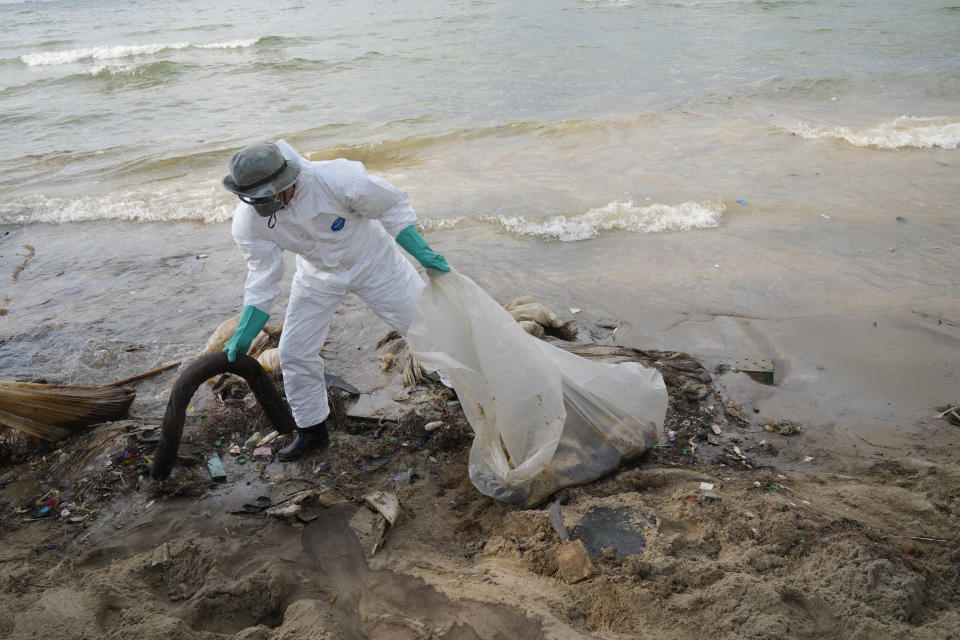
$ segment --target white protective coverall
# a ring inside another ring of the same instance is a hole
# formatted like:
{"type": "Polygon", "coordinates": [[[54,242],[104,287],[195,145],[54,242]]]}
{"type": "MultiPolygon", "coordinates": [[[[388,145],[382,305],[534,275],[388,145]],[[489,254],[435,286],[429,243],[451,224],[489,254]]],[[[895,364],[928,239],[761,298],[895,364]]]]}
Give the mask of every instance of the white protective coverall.
{"type": "Polygon", "coordinates": [[[291,251],[298,255],[279,350],[286,395],[298,428],[306,428],[322,422],[329,414],[323,361],[319,354],[327,336],[330,321],[347,293],[355,293],[389,326],[405,335],[424,282],[393,238],[401,231],[418,220],[405,191],[367,173],[362,163],[342,159],[314,162],[301,158],[287,142],[280,140],[276,143],[287,160],[296,159],[301,168],[292,201],[277,214],[274,229],[249,204],[239,203],[233,214],[232,235],[245,257],[248,267],[244,303],[269,313],[281,293],[284,267],[282,251],[291,251]]]}

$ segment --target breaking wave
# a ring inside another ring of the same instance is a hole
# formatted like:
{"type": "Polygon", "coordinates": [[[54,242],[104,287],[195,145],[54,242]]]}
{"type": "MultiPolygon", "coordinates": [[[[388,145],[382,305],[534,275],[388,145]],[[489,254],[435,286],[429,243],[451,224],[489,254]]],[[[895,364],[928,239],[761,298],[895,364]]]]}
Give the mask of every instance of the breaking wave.
{"type": "Polygon", "coordinates": [[[119,59],[142,55],[150,55],[169,50],[178,50],[191,48],[200,49],[232,49],[250,47],[257,43],[259,38],[207,43],[193,43],[189,42],[171,43],[161,43],[138,45],[124,45],[93,47],[63,51],[45,52],[27,54],[20,57],[21,62],[29,66],[39,66],[68,64],[82,61],[119,59]]]}
{"type": "Polygon", "coordinates": [[[858,147],[875,147],[881,149],[930,148],[956,149],[960,143],[960,122],[943,117],[929,118],[903,116],[874,127],[860,129],[838,126],[815,126],[804,123],[800,123],[788,129],[794,134],[808,140],[827,138],[839,139],[858,147]]]}
{"type": "Polygon", "coordinates": [[[171,188],[169,193],[161,193],[154,190],[149,195],[133,193],[120,195],[110,194],[72,198],[33,196],[16,199],[9,203],[0,205],[0,224],[29,224],[36,223],[59,224],[110,219],[134,222],[194,221],[208,223],[217,223],[231,220],[236,201],[224,195],[218,181],[187,197],[178,189],[171,188]]]}
{"type": "Polygon", "coordinates": [[[420,221],[427,230],[437,230],[457,226],[470,220],[478,220],[485,223],[497,225],[512,233],[562,241],[579,241],[599,236],[603,231],[625,231],[645,234],[684,231],[718,227],[726,206],[719,202],[686,202],[674,205],[662,204],[637,205],[630,201],[614,201],[602,207],[590,209],[584,213],[570,216],[559,215],[540,218],[529,218],[522,216],[479,216],[455,219],[431,219],[420,221]]]}

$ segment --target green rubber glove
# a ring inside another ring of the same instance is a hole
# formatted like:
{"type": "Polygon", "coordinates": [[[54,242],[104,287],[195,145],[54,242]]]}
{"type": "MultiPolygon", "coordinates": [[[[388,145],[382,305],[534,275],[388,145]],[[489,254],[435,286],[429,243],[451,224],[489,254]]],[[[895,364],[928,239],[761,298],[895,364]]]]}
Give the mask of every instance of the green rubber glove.
{"type": "Polygon", "coordinates": [[[449,272],[450,268],[443,256],[433,251],[412,224],[401,231],[396,238],[396,242],[417,260],[418,260],[423,267],[449,272]]]}
{"type": "Polygon", "coordinates": [[[227,343],[223,350],[227,352],[229,362],[235,362],[238,353],[247,353],[253,341],[267,322],[269,314],[252,305],[246,305],[243,310],[236,332],[227,343]]]}

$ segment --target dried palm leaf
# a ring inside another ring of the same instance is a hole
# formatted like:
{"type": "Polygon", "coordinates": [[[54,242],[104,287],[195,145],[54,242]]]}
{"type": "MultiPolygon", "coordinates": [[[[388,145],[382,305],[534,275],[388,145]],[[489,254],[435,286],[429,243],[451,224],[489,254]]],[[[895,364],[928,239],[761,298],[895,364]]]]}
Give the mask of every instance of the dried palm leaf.
{"type": "Polygon", "coordinates": [[[126,414],[135,396],[135,390],[131,387],[81,387],[9,382],[0,382],[0,425],[18,430],[29,435],[53,441],[66,437],[75,431],[91,425],[119,419],[126,414]]]}

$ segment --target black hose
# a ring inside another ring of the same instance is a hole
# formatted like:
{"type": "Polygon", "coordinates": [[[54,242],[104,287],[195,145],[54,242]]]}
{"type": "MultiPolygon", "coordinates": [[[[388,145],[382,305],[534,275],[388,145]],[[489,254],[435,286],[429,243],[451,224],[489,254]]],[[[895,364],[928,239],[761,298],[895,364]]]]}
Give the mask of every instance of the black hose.
{"type": "Polygon", "coordinates": [[[295,422],[288,408],[275,388],[270,377],[257,360],[246,355],[238,354],[235,362],[229,362],[225,351],[205,356],[190,364],[177,380],[170,395],[164,416],[161,435],[154,459],[152,477],[161,481],[168,477],[176,460],[188,405],[197,389],[208,379],[218,374],[230,373],[240,376],[246,380],[268,418],[276,430],[284,434],[293,433],[295,422]]]}

